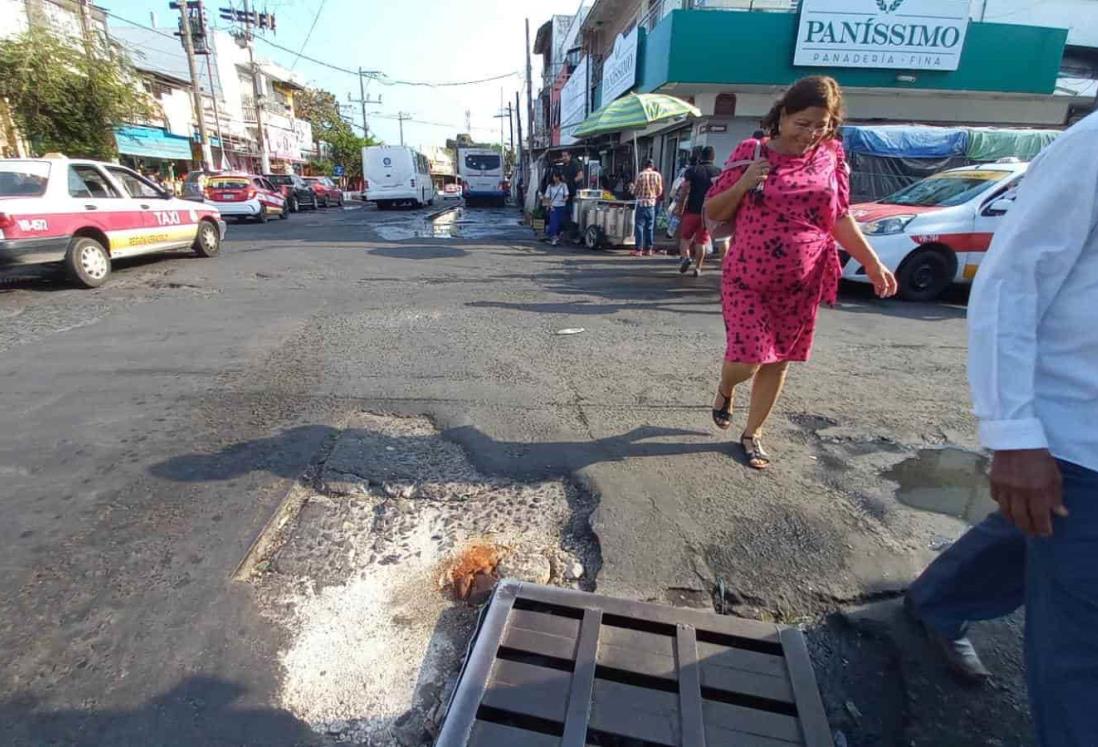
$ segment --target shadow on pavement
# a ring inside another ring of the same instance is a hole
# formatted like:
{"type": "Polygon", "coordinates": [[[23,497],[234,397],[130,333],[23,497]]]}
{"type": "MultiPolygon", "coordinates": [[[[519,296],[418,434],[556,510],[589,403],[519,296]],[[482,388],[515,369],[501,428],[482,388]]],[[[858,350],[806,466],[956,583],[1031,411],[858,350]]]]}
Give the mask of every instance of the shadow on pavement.
{"type": "Polygon", "coordinates": [[[457,246],[440,244],[383,247],[370,250],[370,254],[394,259],[423,260],[457,258],[466,256],[469,252],[457,246]]]}
{"type": "MultiPolygon", "coordinates": [[[[473,464],[483,473],[523,479],[544,479],[550,477],[565,477],[576,471],[595,464],[632,458],[661,457],[726,451],[729,447],[724,442],[652,441],[680,437],[707,437],[705,432],[659,427],[641,427],[617,436],[581,441],[537,442],[513,442],[496,440],[470,425],[444,429],[441,436],[462,446],[473,464]]],[[[289,429],[271,437],[234,444],[217,452],[180,455],[154,465],[149,470],[153,476],[177,482],[206,482],[227,481],[255,471],[261,471],[292,479],[300,476],[300,464],[279,457],[301,442],[319,443],[335,435],[354,436],[354,430],[343,431],[320,424],[289,429]]],[[[401,454],[419,453],[427,449],[431,436],[395,437],[371,433],[372,440],[383,439],[394,460],[399,461],[401,454]]]]}
{"type": "Polygon", "coordinates": [[[211,677],[190,677],[164,694],[154,697],[134,710],[44,710],[33,698],[17,696],[0,704],[0,743],[13,746],[68,745],[91,747],[154,745],[165,747],[196,747],[200,745],[316,745],[323,743],[304,723],[285,711],[264,707],[231,707],[246,691],[241,685],[211,677]]]}

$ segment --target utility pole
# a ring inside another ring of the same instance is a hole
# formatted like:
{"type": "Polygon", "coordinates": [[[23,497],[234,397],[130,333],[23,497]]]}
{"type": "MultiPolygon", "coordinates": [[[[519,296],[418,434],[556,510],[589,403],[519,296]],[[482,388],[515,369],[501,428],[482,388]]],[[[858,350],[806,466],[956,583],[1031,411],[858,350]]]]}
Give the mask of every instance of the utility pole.
{"type": "Polygon", "coordinates": [[[411,119],[411,115],[403,112],[398,112],[397,119],[399,124],[400,132],[400,143],[403,148],[404,145],[404,141],[403,122],[411,119]]]}
{"type": "Polygon", "coordinates": [[[251,31],[252,27],[252,18],[249,0],[243,0],[245,16],[245,39],[248,51],[255,105],[258,145],[259,149],[261,174],[271,174],[270,160],[266,143],[262,109],[262,96],[257,63],[255,62],[253,36],[251,31]]]}
{"type": "Polygon", "coordinates": [[[514,151],[515,147],[515,143],[514,118],[513,120],[514,111],[511,104],[508,102],[507,106],[509,129],[509,145],[511,150],[514,151]]]}
{"type": "Polygon", "coordinates": [[[531,47],[530,42],[530,23],[528,17],[525,22],[526,36],[526,65],[527,87],[527,116],[529,144],[528,150],[532,160],[533,154],[534,131],[535,129],[532,89],[533,82],[532,77],[531,47]]]}
{"type": "Polygon", "coordinates": [[[180,29],[189,69],[192,97],[196,120],[198,124],[202,157],[202,170],[208,172],[213,170],[213,159],[204,116],[204,109],[202,101],[200,83],[198,76],[193,42],[191,34],[191,25],[188,10],[188,0],[178,0],[180,15],[180,29]]]}
{"type": "Polygon", "coordinates": [[[221,164],[215,164],[219,170],[226,160],[227,148],[222,129],[217,98],[217,91],[214,82],[211,60],[211,55],[206,54],[206,64],[215,121],[216,129],[221,151],[221,164]]]}
{"type": "Polygon", "coordinates": [[[376,101],[368,98],[365,92],[365,77],[372,75],[376,75],[380,71],[369,71],[363,70],[360,66],[358,73],[360,88],[360,99],[353,99],[348,93],[348,101],[352,103],[358,103],[361,107],[362,126],[364,139],[369,137],[369,133],[366,108],[366,104],[382,104],[382,99],[380,95],[376,101]]]}
{"type": "MultiPolygon", "coordinates": [[[[524,154],[522,127],[522,120],[520,102],[520,94],[517,90],[515,93],[515,109],[517,129],[518,141],[519,182],[524,185],[528,181],[525,177],[527,172],[524,154]]],[[[519,192],[519,199],[520,203],[524,202],[524,195],[519,192]]],[[[525,210],[521,203],[519,209],[525,210]]]]}

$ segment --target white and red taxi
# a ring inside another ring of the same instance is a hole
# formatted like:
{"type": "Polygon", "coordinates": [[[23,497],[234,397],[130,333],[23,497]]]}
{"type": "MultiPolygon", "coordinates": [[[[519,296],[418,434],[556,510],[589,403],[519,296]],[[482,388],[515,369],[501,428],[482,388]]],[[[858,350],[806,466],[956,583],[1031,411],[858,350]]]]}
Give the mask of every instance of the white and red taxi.
{"type": "Polygon", "coordinates": [[[203,258],[218,255],[226,226],[215,208],[176,198],[130,169],[114,164],[51,155],[40,159],[0,159],[0,270],[20,265],[62,263],[73,280],[83,287],[92,288],[103,284],[109,276],[113,259],[190,247],[203,258]]]}
{"type": "MultiPolygon", "coordinates": [[[[926,301],[935,299],[953,283],[971,282],[998,226],[1010,206],[1028,165],[1014,160],[948,170],[922,180],[876,202],[854,205],[851,212],[884,264],[897,275],[900,295],[907,300],[926,301]]],[[[844,279],[868,283],[864,267],[841,251],[844,279]]]]}
{"type": "Polygon", "coordinates": [[[223,216],[241,219],[249,218],[263,224],[270,217],[288,218],[289,207],[281,189],[263,177],[241,173],[221,173],[207,178],[204,194],[206,204],[216,206],[223,216]]]}

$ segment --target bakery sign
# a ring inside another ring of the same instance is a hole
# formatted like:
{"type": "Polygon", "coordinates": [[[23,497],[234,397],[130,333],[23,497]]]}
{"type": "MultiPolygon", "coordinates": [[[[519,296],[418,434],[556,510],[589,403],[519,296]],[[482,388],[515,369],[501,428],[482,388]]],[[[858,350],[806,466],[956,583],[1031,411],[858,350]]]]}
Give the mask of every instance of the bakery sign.
{"type": "Polygon", "coordinates": [[[611,53],[607,58],[603,66],[602,81],[603,88],[602,103],[607,104],[616,99],[635,85],[636,80],[639,32],[639,27],[635,27],[628,35],[620,35],[616,40],[611,53]]]}
{"type": "Polygon", "coordinates": [[[952,71],[958,69],[969,21],[969,0],[802,0],[794,61],[797,66],[873,68],[952,71]]]}

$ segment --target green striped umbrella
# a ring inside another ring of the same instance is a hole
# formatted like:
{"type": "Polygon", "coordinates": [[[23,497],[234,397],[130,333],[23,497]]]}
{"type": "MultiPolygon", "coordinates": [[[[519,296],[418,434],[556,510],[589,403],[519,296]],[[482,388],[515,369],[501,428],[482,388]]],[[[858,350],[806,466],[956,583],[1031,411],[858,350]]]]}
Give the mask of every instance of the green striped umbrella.
{"type": "Polygon", "coordinates": [[[594,113],[578,126],[572,136],[579,138],[591,137],[602,134],[632,130],[634,143],[635,174],[639,172],[639,156],[637,152],[636,131],[656,123],[688,116],[701,117],[701,110],[678,98],[663,94],[641,94],[631,93],[616,100],[594,113]]]}
{"type": "Polygon", "coordinates": [[[662,94],[641,94],[631,93],[616,100],[594,113],[578,126],[573,134],[574,137],[583,138],[619,131],[643,129],[652,124],[686,116],[701,116],[700,110],[679,98],[662,94]]]}

